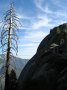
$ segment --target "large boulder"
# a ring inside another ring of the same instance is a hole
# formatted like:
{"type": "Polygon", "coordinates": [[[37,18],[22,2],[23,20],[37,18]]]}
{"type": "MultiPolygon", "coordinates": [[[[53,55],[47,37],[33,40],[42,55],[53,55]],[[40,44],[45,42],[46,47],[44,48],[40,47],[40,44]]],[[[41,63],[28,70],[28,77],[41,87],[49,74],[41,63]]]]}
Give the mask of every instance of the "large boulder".
{"type": "Polygon", "coordinates": [[[31,58],[25,67],[22,71],[18,80],[18,90],[67,90],[67,23],[64,24],[54,28],[50,31],[50,34],[46,36],[40,44],[35,55],[31,58]]]}

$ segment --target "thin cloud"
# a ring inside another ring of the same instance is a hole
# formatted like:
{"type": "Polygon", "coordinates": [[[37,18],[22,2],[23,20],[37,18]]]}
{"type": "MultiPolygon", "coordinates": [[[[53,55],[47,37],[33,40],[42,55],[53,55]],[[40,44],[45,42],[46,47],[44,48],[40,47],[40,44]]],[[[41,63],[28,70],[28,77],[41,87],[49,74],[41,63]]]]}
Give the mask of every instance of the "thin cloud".
{"type": "Polygon", "coordinates": [[[44,0],[35,0],[35,2],[34,2],[37,8],[39,8],[42,12],[50,14],[54,13],[49,9],[49,8],[47,4],[46,4],[44,8],[43,5],[42,5],[44,0]]]}
{"type": "Polygon", "coordinates": [[[17,16],[18,18],[23,20],[24,19],[29,20],[33,18],[36,18],[34,17],[30,17],[26,15],[24,15],[21,13],[22,14],[17,13],[17,16]]]}
{"type": "Polygon", "coordinates": [[[67,5],[66,2],[67,4],[66,0],[51,0],[53,4],[57,6],[59,8],[64,9],[62,10],[66,9],[65,10],[67,9],[67,5]]]}
{"type": "Polygon", "coordinates": [[[38,16],[38,20],[37,20],[32,24],[32,28],[35,29],[39,29],[43,27],[49,27],[53,26],[53,25],[49,23],[53,20],[49,18],[44,16],[45,17],[41,16],[38,16]]]}
{"type": "Polygon", "coordinates": [[[26,43],[24,44],[19,44],[19,47],[26,47],[24,48],[28,47],[26,48],[31,47],[36,47],[40,44],[36,43],[26,43]]]}
{"type": "Polygon", "coordinates": [[[24,59],[28,59],[32,58],[32,56],[36,53],[37,47],[29,47],[27,48],[20,48],[18,53],[18,57],[20,57],[24,59]]]}
{"type": "Polygon", "coordinates": [[[42,4],[43,0],[35,0],[34,2],[37,8],[38,8],[44,12],[44,8],[42,8],[42,4]]]}
{"type": "Polygon", "coordinates": [[[48,33],[43,31],[39,31],[41,30],[37,31],[34,31],[26,32],[26,37],[25,35],[24,39],[32,41],[34,40],[35,41],[36,39],[37,42],[42,40],[48,33]]]}
{"type": "Polygon", "coordinates": [[[50,27],[55,26],[50,23],[52,20],[53,19],[46,17],[48,16],[40,15],[39,15],[35,17],[31,17],[20,15],[17,16],[22,20],[21,22],[21,26],[19,23],[18,25],[19,29],[23,30],[22,29],[30,30],[39,29],[43,27],[50,27]],[[24,23],[23,19],[25,19],[29,21],[30,22],[29,25],[26,23],[24,23]]]}
{"type": "Polygon", "coordinates": [[[33,47],[31,48],[35,47],[39,47],[38,46],[41,41],[48,33],[46,31],[46,33],[43,31],[39,31],[35,32],[37,31],[33,32],[32,31],[30,32],[26,32],[26,35],[22,38],[20,38],[19,48],[22,47],[26,48],[24,47],[29,48],[33,47]]]}
{"type": "Polygon", "coordinates": [[[64,16],[67,17],[67,12],[65,12],[65,8],[67,8],[65,7],[64,9],[64,6],[61,4],[62,2],[61,0],[56,0],[56,1],[55,0],[51,0],[54,4],[56,4],[57,6],[60,6],[62,7],[61,9],[58,9],[57,11],[53,11],[53,10],[49,9],[49,5],[48,4],[45,4],[44,8],[43,5],[42,5],[44,0],[35,0],[35,4],[37,8],[39,8],[40,10],[46,14],[52,15],[52,16],[55,15],[57,18],[58,16],[60,17],[61,15],[62,17],[64,16]],[[63,8],[63,9],[62,8],[63,8]]]}

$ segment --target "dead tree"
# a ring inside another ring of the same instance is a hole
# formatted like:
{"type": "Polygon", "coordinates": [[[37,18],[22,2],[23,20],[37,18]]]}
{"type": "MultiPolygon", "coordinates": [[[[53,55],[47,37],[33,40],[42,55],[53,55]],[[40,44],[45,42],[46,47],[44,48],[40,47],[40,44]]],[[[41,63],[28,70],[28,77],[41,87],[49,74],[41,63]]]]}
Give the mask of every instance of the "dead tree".
{"type": "Polygon", "coordinates": [[[15,51],[17,55],[18,49],[18,44],[17,43],[18,37],[16,32],[18,29],[17,23],[18,19],[16,16],[15,11],[13,7],[13,3],[12,2],[8,11],[7,11],[5,16],[4,19],[3,25],[1,33],[1,38],[2,50],[3,54],[6,56],[6,64],[5,77],[5,90],[9,90],[9,82],[10,84],[9,80],[9,76],[10,72],[9,73],[10,69],[9,71],[10,67],[10,60],[12,55],[15,54],[15,51]]]}

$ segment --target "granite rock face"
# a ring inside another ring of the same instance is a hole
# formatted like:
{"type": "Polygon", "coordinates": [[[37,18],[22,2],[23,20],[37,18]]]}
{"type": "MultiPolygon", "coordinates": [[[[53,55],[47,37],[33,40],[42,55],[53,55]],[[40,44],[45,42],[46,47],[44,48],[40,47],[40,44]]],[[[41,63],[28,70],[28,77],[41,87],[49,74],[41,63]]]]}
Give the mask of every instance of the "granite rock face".
{"type": "Polygon", "coordinates": [[[67,90],[67,23],[64,24],[54,28],[50,31],[50,34],[46,36],[40,44],[35,55],[32,58],[26,65],[24,69],[22,71],[18,80],[18,90],[67,90]]]}

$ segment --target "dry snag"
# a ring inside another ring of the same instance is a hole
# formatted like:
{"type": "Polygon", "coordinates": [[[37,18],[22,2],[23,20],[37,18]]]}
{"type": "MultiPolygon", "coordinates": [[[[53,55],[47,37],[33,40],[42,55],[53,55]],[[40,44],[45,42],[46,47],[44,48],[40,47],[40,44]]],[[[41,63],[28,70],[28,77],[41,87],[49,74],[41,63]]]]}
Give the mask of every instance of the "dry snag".
{"type": "Polygon", "coordinates": [[[16,16],[15,11],[13,7],[13,3],[11,3],[10,6],[9,10],[7,11],[5,16],[4,19],[3,25],[1,33],[1,39],[2,51],[3,53],[6,57],[6,63],[5,67],[6,65],[5,76],[5,90],[9,90],[9,82],[10,84],[9,79],[9,73],[10,69],[9,71],[10,67],[9,69],[10,65],[10,59],[12,55],[16,53],[17,55],[18,49],[17,39],[18,40],[17,32],[16,32],[18,29],[17,23],[18,19],[16,16]]]}

